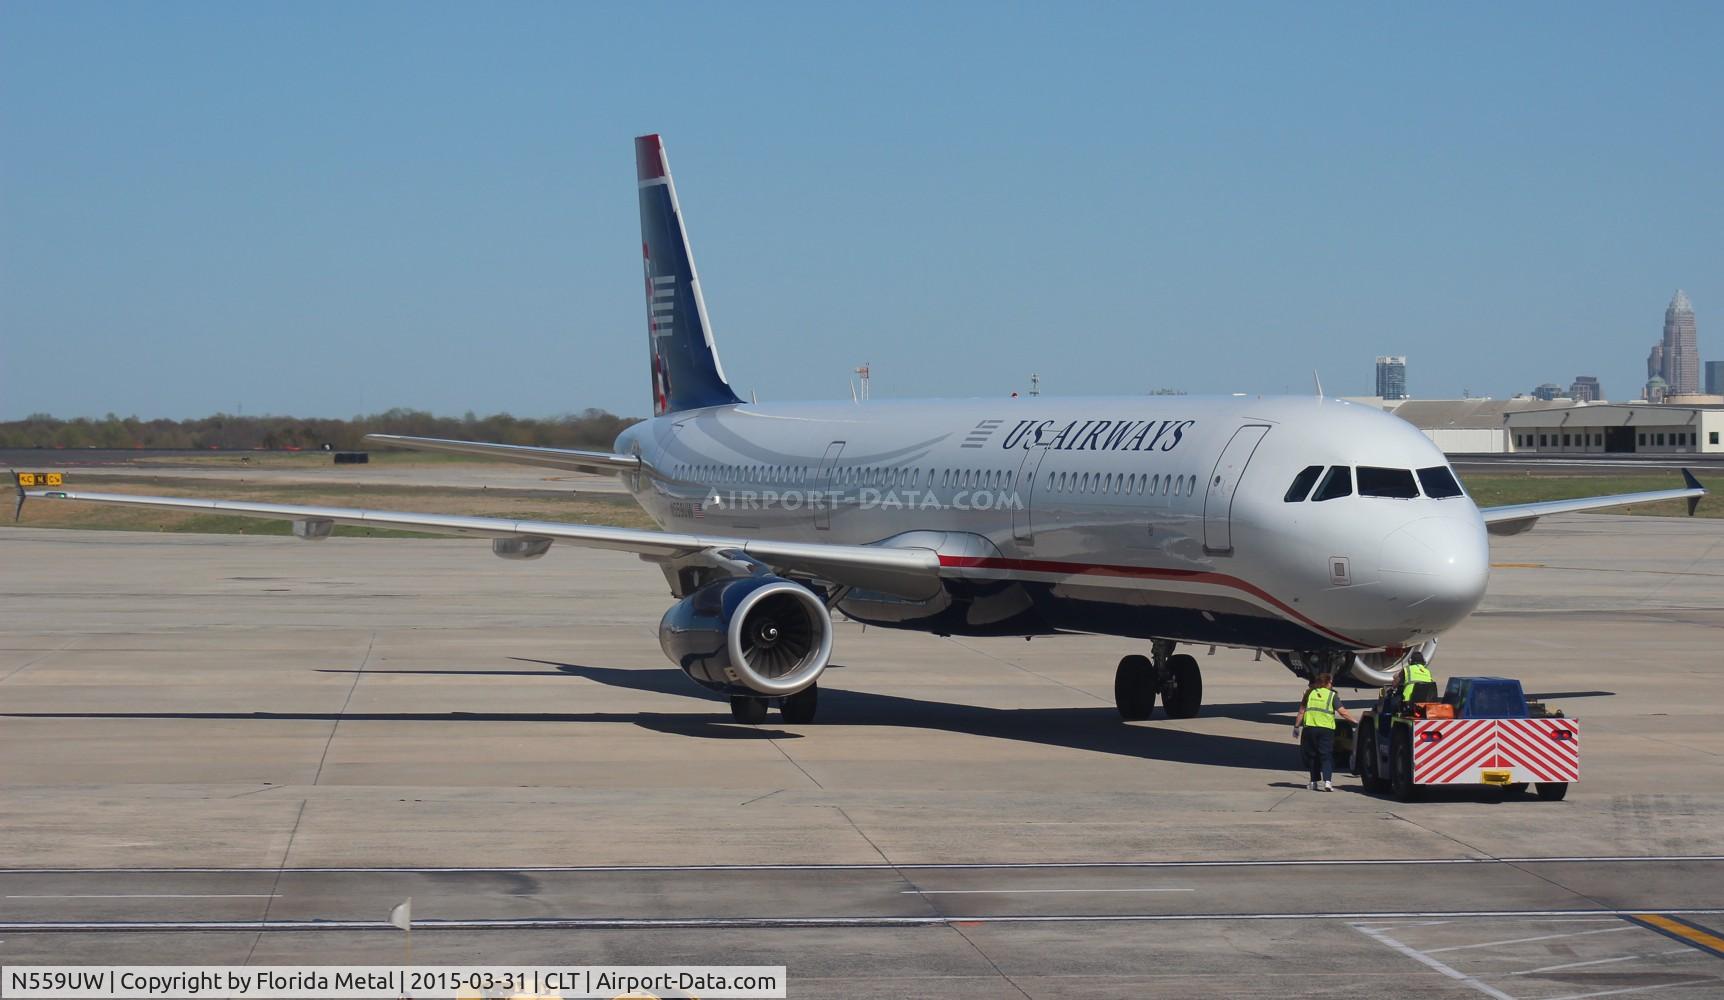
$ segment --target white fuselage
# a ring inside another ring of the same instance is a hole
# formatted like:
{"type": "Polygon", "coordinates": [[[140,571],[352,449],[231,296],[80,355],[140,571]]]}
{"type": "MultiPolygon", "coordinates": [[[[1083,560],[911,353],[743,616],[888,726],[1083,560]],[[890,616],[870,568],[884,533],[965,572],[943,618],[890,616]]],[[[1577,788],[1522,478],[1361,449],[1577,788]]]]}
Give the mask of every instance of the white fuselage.
{"type": "Polygon", "coordinates": [[[1421,644],[1466,618],[1483,596],[1488,570],[1486,531],[1479,511],[1465,495],[1361,495],[1359,488],[1328,500],[1287,499],[1290,487],[1307,467],[1378,470],[1362,476],[1439,469],[1452,478],[1444,455],[1415,427],[1370,407],[1314,397],[1167,397],[970,400],[718,406],[657,417],[621,434],[615,450],[640,456],[651,471],[625,479],[640,504],[664,528],[793,541],[924,546],[940,553],[946,594],[918,605],[860,591],[836,595],[840,609],[861,620],[946,633],[1011,634],[1072,630],[1290,651],[1395,649],[1421,644]]]}

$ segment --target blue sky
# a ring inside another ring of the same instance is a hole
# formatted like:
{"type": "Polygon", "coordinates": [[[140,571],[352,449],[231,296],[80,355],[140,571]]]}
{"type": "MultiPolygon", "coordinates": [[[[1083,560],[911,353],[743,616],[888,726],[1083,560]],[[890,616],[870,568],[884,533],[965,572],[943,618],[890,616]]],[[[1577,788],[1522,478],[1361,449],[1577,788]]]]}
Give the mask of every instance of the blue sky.
{"type": "Polygon", "coordinates": [[[1037,371],[1050,394],[1308,391],[1313,367],[1333,394],[1369,393],[1375,354],[1406,353],[1415,395],[1510,394],[1586,372],[1629,399],[1677,285],[1696,302],[1703,359],[1724,357],[1724,4],[817,5],[71,4],[0,4],[0,419],[27,414],[193,416],[221,410],[343,416],[391,407],[546,415],[597,406],[632,415],[649,410],[631,136],[663,132],[728,374],[764,400],[846,397],[849,369],[871,361],[876,396],[1005,395],[1037,371]]]}

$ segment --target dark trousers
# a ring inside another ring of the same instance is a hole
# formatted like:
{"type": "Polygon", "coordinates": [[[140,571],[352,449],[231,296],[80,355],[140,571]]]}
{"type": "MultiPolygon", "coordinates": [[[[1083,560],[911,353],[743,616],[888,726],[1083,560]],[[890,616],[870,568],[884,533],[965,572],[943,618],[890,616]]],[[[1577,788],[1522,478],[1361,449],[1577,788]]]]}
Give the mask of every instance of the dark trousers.
{"type": "Polygon", "coordinates": [[[1333,769],[1334,730],[1307,726],[1302,731],[1301,746],[1310,782],[1331,781],[1333,769]]]}

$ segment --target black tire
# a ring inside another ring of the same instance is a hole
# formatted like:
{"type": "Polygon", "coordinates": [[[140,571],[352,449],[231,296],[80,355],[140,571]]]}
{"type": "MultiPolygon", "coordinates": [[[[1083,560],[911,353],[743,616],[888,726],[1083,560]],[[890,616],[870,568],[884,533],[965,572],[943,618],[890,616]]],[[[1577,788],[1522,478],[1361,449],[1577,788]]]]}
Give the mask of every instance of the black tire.
{"type": "Polygon", "coordinates": [[[1527,792],[1529,787],[1528,783],[1522,782],[1513,783],[1505,787],[1506,794],[1510,797],[1517,797],[1522,796],[1527,792]]]}
{"type": "Polygon", "coordinates": [[[1409,726],[1395,726],[1391,747],[1391,771],[1390,778],[1391,792],[1395,800],[1402,802],[1411,802],[1417,798],[1418,790],[1413,780],[1412,751],[1409,726]]]}
{"type": "Polygon", "coordinates": [[[1568,788],[1568,782],[1542,782],[1535,785],[1538,798],[1542,801],[1561,801],[1565,798],[1568,788]]]}
{"type": "Polygon", "coordinates": [[[1387,783],[1379,773],[1378,747],[1374,719],[1368,719],[1360,724],[1356,754],[1358,773],[1365,791],[1369,793],[1379,794],[1385,790],[1387,783]]]}
{"type": "Polygon", "coordinates": [[[818,699],[818,684],[811,684],[810,686],[795,694],[783,698],[780,705],[781,714],[784,722],[790,724],[811,724],[815,721],[818,699]]]}
{"type": "Polygon", "coordinates": [[[742,695],[732,695],[730,699],[731,713],[734,721],[745,724],[757,725],[765,721],[768,710],[767,700],[758,697],[742,695]]]}
{"type": "Polygon", "coordinates": [[[1149,719],[1153,713],[1156,693],[1153,681],[1154,674],[1151,662],[1146,656],[1133,654],[1122,657],[1117,667],[1114,687],[1117,707],[1123,721],[1140,721],[1149,719]]]}
{"type": "Polygon", "coordinates": [[[1162,693],[1163,704],[1170,718],[1192,718],[1198,715],[1201,707],[1203,688],[1201,672],[1195,657],[1184,654],[1177,654],[1169,657],[1167,664],[1170,676],[1167,688],[1162,693]]]}

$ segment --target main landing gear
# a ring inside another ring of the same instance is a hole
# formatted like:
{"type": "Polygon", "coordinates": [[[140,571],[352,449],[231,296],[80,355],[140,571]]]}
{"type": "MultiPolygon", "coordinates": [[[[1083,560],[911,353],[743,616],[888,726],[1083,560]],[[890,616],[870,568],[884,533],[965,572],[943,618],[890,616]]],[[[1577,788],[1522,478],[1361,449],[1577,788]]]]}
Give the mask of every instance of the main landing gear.
{"type": "Polygon", "coordinates": [[[1151,717],[1158,695],[1170,718],[1191,718],[1199,714],[1202,698],[1202,679],[1197,660],[1188,654],[1174,654],[1175,643],[1168,640],[1154,640],[1151,657],[1135,654],[1122,657],[1116,670],[1115,685],[1116,706],[1125,721],[1141,721],[1151,717]]]}
{"type": "Polygon", "coordinates": [[[778,699],[741,695],[730,696],[730,707],[733,720],[739,723],[754,725],[762,724],[766,719],[770,702],[777,701],[784,722],[788,724],[809,724],[813,722],[816,714],[818,701],[818,684],[811,684],[800,692],[778,699]]]}

